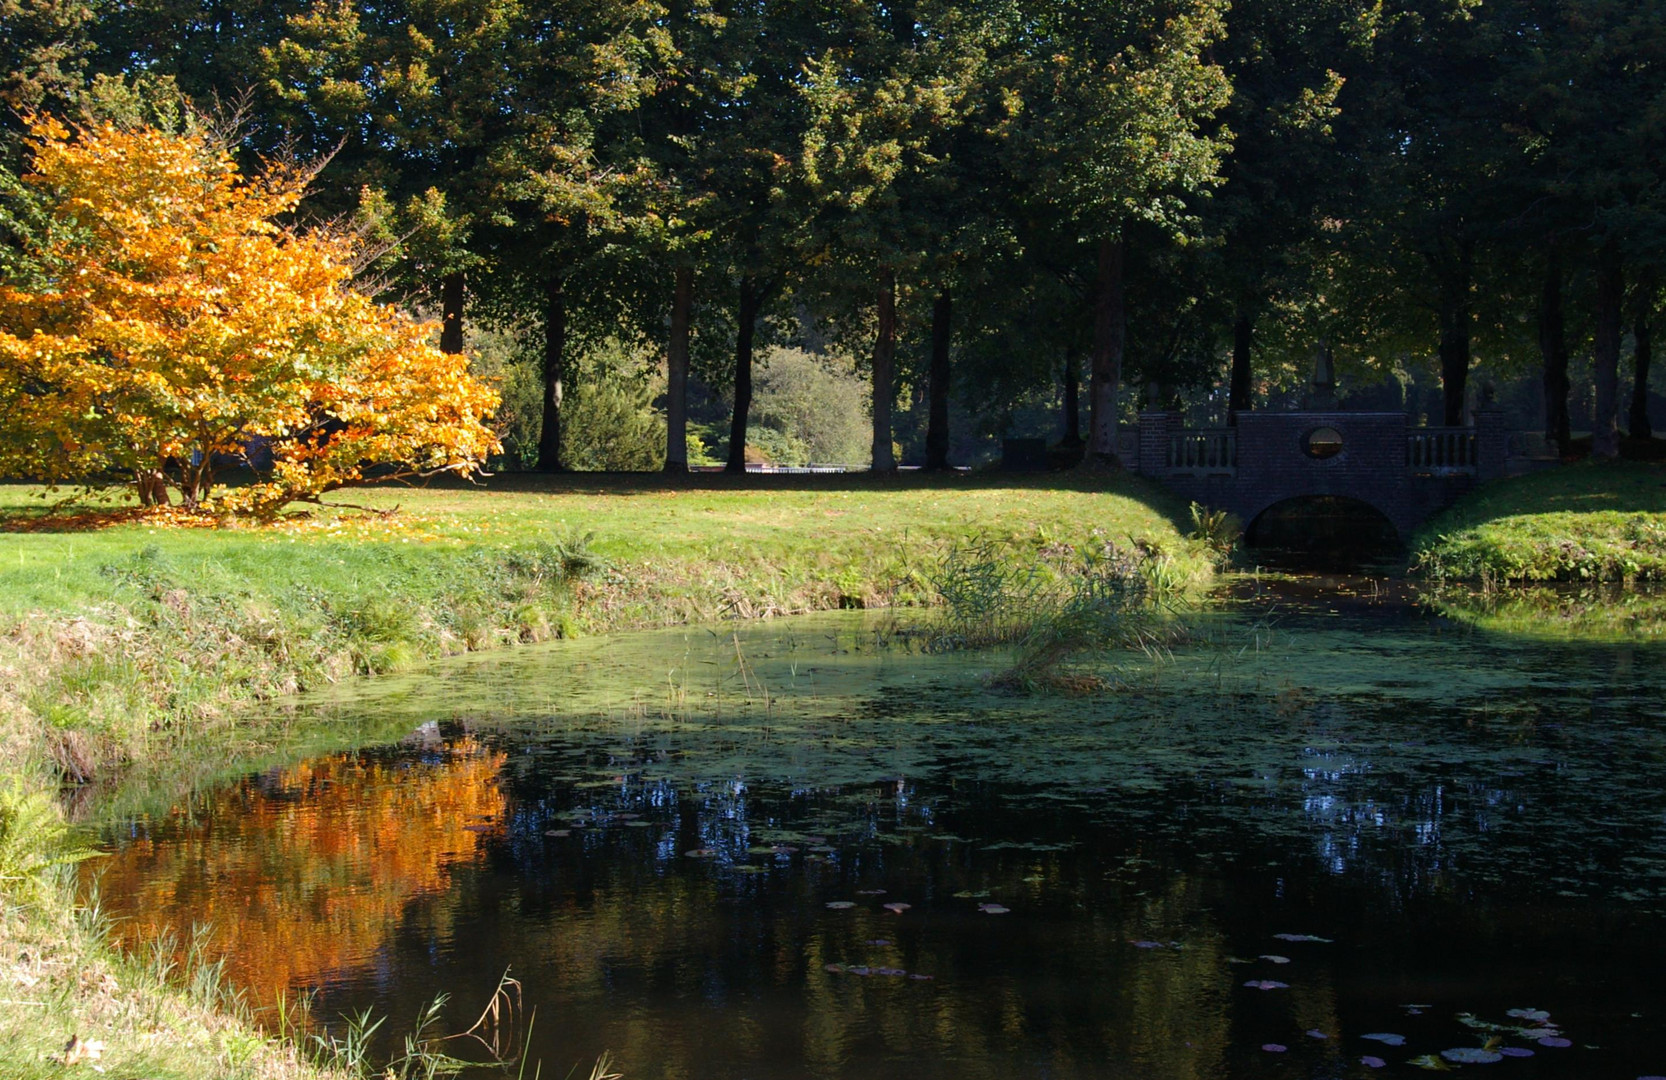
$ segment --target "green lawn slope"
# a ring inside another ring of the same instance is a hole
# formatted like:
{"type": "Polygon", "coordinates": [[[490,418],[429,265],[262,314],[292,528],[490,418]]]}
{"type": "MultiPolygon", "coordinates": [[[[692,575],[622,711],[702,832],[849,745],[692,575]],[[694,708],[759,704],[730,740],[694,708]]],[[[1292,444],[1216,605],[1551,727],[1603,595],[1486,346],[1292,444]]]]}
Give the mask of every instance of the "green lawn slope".
{"type": "Polygon", "coordinates": [[[1412,541],[1411,567],[1425,576],[1502,582],[1666,580],[1666,464],[1637,462],[1583,463],[1550,469],[1487,484],[1426,524],[1412,541]]]}
{"type": "Polygon", "coordinates": [[[947,547],[973,537],[995,541],[1019,556],[1061,544],[1139,546],[1187,577],[1207,574],[1207,556],[1176,525],[1184,509],[1137,478],[1111,474],[1089,477],[926,476],[878,481],[864,477],[654,477],[575,475],[563,477],[502,477],[483,487],[371,490],[350,495],[360,508],[321,510],[267,527],[184,528],[139,519],[114,523],[83,506],[50,511],[34,489],[0,485],[0,709],[11,712],[0,763],[45,762],[70,779],[92,778],[186,743],[241,750],[240,710],[249,702],[348,677],[403,669],[432,656],[566,635],[727,618],[763,617],[830,608],[930,604],[933,568],[947,547]]]}

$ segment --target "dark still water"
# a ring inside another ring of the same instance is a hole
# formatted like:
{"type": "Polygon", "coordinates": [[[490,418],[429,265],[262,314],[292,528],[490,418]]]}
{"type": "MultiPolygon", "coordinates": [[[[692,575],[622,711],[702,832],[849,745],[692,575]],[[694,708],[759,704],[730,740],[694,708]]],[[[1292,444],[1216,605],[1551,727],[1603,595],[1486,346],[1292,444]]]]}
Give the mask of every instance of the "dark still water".
{"type": "Polygon", "coordinates": [[[1247,601],[1206,617],[1187,645],[1120,663],[1118,691],[1086,699],[1006,697],[984,689],[999,656],[926,655],[882,618],[826,617],[566,644],[461,662],[308,706],[326,719],[374,716],[402,741],[280,767],[123,826],[103,867],[103,898],[136,935],[209,921],[238,981],[257,1002],[315,989],[318,1021],[371,1007],[398,1033],[435,994],[448,993],[447,1030],[468,1028],[506,969],[520,982],[524,1049],[552,1077],[609,1052],[627,1078],[1342,1077],[1403,1073],[1416,1064],[1490,1062],[1491,1075],[1580,1078],[1666,1076],[1666,650],[1658,646],[1529,642],[1489,634],[1356,590],[1247,601]]]}

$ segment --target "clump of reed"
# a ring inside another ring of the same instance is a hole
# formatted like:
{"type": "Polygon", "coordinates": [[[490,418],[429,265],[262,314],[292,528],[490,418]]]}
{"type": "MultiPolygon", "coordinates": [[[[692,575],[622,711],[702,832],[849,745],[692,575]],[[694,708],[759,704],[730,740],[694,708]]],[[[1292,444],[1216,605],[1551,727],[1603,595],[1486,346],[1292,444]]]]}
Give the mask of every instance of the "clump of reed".
{"type": "Polygon", "coordinates": [[[1129,649],[1156,656],[1186,632],[1183,623],[1174,617],[1174,603],[1188,583],[1171,553],[1148,541],[1132,540],[1125,546],[1097,535],[1083,544],[1048,543],[1033,552],[980,539],[954,545],[941,558],[934,581],[942,604],[927,647],[936,651],[973,648],[1011,647],[1013,663],[990,678],[991,686],[1016,692],[1083,694],[1109,689],[1113,683],[1088,665],[1129,649]]]}

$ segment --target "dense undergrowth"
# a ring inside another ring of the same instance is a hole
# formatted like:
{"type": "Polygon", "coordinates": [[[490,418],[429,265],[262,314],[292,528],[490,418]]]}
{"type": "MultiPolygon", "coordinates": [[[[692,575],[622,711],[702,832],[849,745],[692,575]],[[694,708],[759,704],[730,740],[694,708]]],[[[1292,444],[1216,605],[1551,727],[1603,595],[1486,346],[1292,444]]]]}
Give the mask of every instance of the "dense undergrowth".
{"type": "Polygon", "coordinates": [[[1616,462],[1565,466],[1491,484],[1428,523],[1413,540],[1410,566],[1423,576],[1497,583],[1512,582],[1666,580],[1666,465],[1616,462]]]}

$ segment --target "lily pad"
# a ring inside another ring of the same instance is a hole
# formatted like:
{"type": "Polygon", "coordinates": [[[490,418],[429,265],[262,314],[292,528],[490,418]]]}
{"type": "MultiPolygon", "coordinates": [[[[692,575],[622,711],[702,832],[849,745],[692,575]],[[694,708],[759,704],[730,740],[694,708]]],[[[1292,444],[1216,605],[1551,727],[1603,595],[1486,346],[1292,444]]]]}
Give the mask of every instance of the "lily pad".
{"type": "Polygon", "coordinates": [[[1535,1052],[1530,1049],[1519,1047],[1506,1047],[1498,1047],[1498,1052],[1505,1057],[1522,1058],[1535,1056],[1535,1052]]]}
{"type": "Polygon", "coordinates": [[[885,947],[890,946],[894,943],[887,939],[869,939],[864,942],[865,945],[877,947],[885,947]]]}
{"type": "Polygon", "coordinates": [[[1402,1035],[1391,1033],[1371,1033],[1360,1036],[1361,1038],[1380,1042],[1386,1045],[1396,1047],[1404,1045],[1406,1038],[1402,1035]]]}
{"type": "Polygon", "coordinates": [[[1286,1045],[1275,1043],[1262,1044],[1261,1050],[1272,1053],[1285,1053],[1288,1049],[1286,1045]]]}
{"type": "Polygon", "coordinates": [[[1290,958],[1273,954],[1262,954],[1259,958],[1275,964],[1287,964],[1291,962],[1290,958]]]}
{"type": "Polygon", "coordinates": [[[898,915],[910,909],[912,905],[904,902],[894,902],[881,905],[884,909],[898,915]]]}
{"type": "Polygon", "coordinates": [[[1165,947],[1161,942],[1145,940],[1131,942],[1136,948],[1145,949],[1161,949],[1165,947]]]}
{"type": "Polygon", "coordinates": [[[1386,1060],[1372,1055],[1364,1055],[1359,1059],[1361,1064],[1373,1069],[1384,1068],[1387,1064],[1386,1060]]]}
{"type": "Polygon", "coordinates": [[[718,854],[716,850],[709,848],[700,848],[689,850],[684,852],[685,856],[690,858],[705,859],[709,859],[714,857],[718,854]]]}
{"type": "Polygon", "coordinates": [[[1550,1016],[1549,1011],[1527,1008],[1508,1009],[1505,1015],[1513,1017],[1540,1023],[1548,1021],[1550,1016]]]}
{"type": "Polygon", "coordinates": [[[1242,984],[1246,987],[1265,991],[1277,989],[1288,988],[1288,984],[1286,983],[1274,980],[1251,980],[1242,984]]]}
{"type": "Polygon", "coordinates": [[[545,835],[549,837],[564,838],[569,837],[572,832],[568,829],[554,829],[550,830],[546,830],[545,835]]]}
{"type": "Polygon", "coordinates": [[[856,891],[856,895],[871,896],[883,895],[887,890],[884,889],[865,889],[856,891]]]}
{"type": "Polygon", "coordinates": [[[1333,939],[1326,938],[1309,934],[1279,933],[1273,935],[1276,939],[1291,942],[1332,943],[1333,939]]]}
{"type": "Polygon", "coordinates": [[[979,910],[985,914],[994,915],[999,915],[1009,913],[1010,909],[998,903],[983,903],[978,905],[979,910]]]}
{"type": "Polygon", "coordinates": [[[832,910],[844,910],[853,908],[857,905],[853,901],[839,900],[834,901],[830,901],[825,904],[826,908],[832,910]]]}
{"type": "Polygon", "coordinates": [[[1560,1036],[1547,1036],[1537,1040],[1540,1046],[1555,1048],[1564,1048],[1573,1046],[1571,1040],[1560,1036]]]}
{"type": "Polygon", "coordinates": [[[1331,1038],[1328,1034],[1317,1029],[1309,1029],[1304,1033],[1309,1037],[1321,1040],[1325,1040],[1331,1038]]]}
{"type": "Polygon", "coordinates": [[[1460,1064],[1486,1064],[1495,1063],[1503,1059],[1503,1055],[1497,1052],[1478,1047],[1461,1047],[1441,1050],[1441,1057],[1448,1061],[1460,1064]]]}

